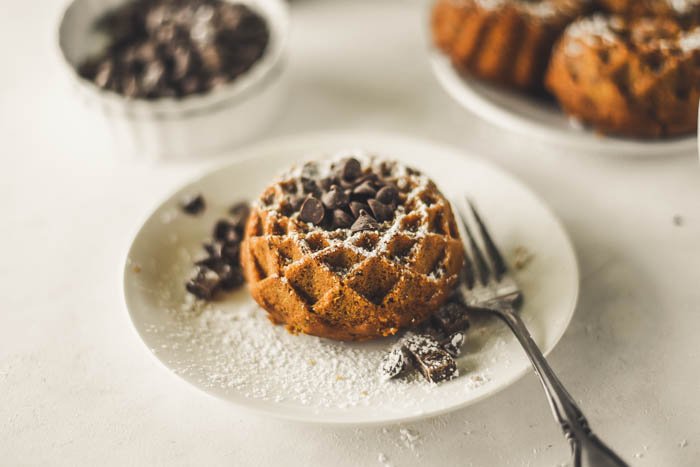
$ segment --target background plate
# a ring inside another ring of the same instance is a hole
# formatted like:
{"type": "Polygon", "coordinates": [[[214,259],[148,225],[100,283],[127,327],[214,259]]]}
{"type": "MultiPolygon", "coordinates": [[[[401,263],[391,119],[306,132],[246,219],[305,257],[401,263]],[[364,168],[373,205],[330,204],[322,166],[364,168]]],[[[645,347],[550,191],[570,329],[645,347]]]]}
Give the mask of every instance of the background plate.
{"type": "Polygon", "coordinates": [[[550,143],[583,150],[605,153],[639,156],[665,156],[677,154],[694,154],[697,149],[697,140],[695,135],[665,140],[647,141],[604,136],[587,129],[574,126],[566,115],[554,103],[528,96],[460,75],[445,56],[438,51],[431,49],[430,58],[432,68],[439,82],[451,97],[464,107],[497,126],[550,143]]]}
{"type": "Polygon", "coordinates": [[[178,191],[160,205],[140,229],[129,251],[124,276],[124,295],[133,323],[148,348],[170,369],[199,389],[245,407],[288,419],[337,424],[363,424],[405,421],[449,411],[478,401],[508,386],[531,369],[524,353],[504,325],[488,317],[474,317],[459,364],[460,378],[435,386],[416,377],[403,381],[380,382],[376,370],[377,363],[394,338],[358,344],[336,342],[309,336],[291,336],[280,326],[273,326],[244,290],[236,293],[203,308],[192,303],[182,287],[191,269],[192,257],[198,253],[213,224],[233,202],[257,195],[281,169],[302,158],[331,155],[339,150],[358,147],[401,160],[427,172],[447,195],[452,197],[467,193],[477,204],[499,243],[512,261],[515,248],[524,246],[533,258],[517,275],[527,299],[522,314],[534,337],[545,353],[551,350],[563,334],[574,312],[578,290],[578,270],[572,246],[560,223],[535,195],[511,176],[471,155],[430,143],[396,136],[342,133],[288,138],[237,152],[239,160],[212,171],[178,191]],[[200,218],[180,214],[177,203],[185,193],[201,192],[207,200],[207,210],[200,218]]]}

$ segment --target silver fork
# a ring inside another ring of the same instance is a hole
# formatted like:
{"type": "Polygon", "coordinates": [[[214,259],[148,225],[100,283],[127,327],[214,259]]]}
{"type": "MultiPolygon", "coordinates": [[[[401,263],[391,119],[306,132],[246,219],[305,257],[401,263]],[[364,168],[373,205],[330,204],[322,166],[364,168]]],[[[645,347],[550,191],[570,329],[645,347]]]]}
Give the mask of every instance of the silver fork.
{"type": "Polygon", "coordinates": [[[468,307],[493,313],[505,322],[515,335],[527,354],[544,389],[554,416],[570,445],[572,452],[572,466],[577,467],[622,467],[628,465],[601,441],[591,430],[586,419],[581,410],[559,380],[534,341],[517,311],[522,302],[523,294],[508,269],[507,265],[473,204],[467,199],[470,208],[473,228],[471,229],[466,216],[457,214],[461,219],[466,235],[464,242],[466,257],[463,275],[458,290],[468,307]]]}

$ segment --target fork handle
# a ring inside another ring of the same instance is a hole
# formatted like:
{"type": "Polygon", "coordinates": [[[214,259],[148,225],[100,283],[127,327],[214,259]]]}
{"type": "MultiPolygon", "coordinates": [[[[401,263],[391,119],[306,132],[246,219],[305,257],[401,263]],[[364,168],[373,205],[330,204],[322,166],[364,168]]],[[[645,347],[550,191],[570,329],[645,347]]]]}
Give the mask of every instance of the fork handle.
{"type": "Polygon", "coordinates": [[[498,316],[505,321],[525,350],[544,389],[553,413],[571,447],[573,467],[627,467],[628,465],[592,432],[583,413],[557,377],[531,336],[527,328],[519,315],[513,307],[508,306],[498,311],[498,316]]]}

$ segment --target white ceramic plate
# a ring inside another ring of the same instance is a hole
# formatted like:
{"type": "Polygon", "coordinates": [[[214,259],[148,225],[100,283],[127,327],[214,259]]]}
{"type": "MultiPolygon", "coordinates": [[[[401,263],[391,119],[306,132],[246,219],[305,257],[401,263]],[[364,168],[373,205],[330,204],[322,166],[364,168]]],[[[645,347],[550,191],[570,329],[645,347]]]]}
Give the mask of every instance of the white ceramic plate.
{"type": "Polygon", "coordinates": [[[505,129],[532,137],[552,144],[595,152],[636,156],[663,156],[695,153],[697,146],[697,140],[695,135],[667,140],[647,141],[604,136],[574,124],[554,103],[532,97],[488,84],[482,81],[460,75],[445,56],[432,48],[430,54],[431,65],[438,80],[449,95],[464,107],[488,121],[505,129]]]}
{"type": "Polygon", "coordinates": [[[182,286],[191,270],[192,256],[198,253],[215,220],[225,214],[227,206],[238,200],[256,196],[279,170],[302,158],[330,155],[342,149],[360,148],[399,159],[428,173],[448,196],[457,197],[466,194],[475,200],[499,244],[512,262],[514,249],[524,246],[533,258],[517,275],[527,299],[522,313],[534,337],[545,353],[551,350],[563,334],[574,312],[578,290],[578,269],[572,246],[560,223],[541,200],[513,177],[471,155],[427,142],[395,136],[364,134],[325,134],[284,139],[238,152],[241,158],[190,183],[162,203],[141,227],[130,249],[124,275],[125,298],[133,323],[149,349],[170,369],[200,389],[241,406],[287,419],[334,424],[366,424],[405,421],[442,413],[474,403],[510,385],[531,369],[526,357],[506,328],[494,319],[475,317],[458,365],[461,375],[457,379],[433,386],[415,376],[407,380],[381,382],[376,371],[378,361],[395,339],[349,344],[305,336],[294,336],[268,322],[263,311],[252,302],[246,291],[240,291],[204,308],[192,304],[182,286]],[[177,205],[183,194],[201,192],[206,198],[207,210],[200,218],[181,214],[177,205]]]}

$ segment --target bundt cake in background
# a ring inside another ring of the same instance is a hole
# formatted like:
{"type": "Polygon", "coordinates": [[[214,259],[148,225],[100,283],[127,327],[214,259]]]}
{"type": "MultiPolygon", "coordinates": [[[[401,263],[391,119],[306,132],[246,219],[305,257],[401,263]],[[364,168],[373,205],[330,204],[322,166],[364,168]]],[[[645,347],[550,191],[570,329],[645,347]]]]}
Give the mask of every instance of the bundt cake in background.
{"type": "Polygon", "coordinates": [[[431,20],[434,43],[449,56],[456,68],[486,80],[508,86],[526,90],[541,88],[544,73],[554,43],[564,28],[575,19],[587,11],[588,2],[584,0],[542,0],[538,1],[516,0],[438,0],[434,6],[431,20]]]}
{"type": "Polygon", "coordinates": [[[628,17],[638,17],[643,16],[680,18],[692,20],[700,18],[700,0],[598,0],[600,7],[606,12],[620,15],[628,17]]]}
{"type": "Polygon", "coordinates": [[[555,96],[566,112],[603,133],[642,138],[670,137],[695,132],[697,125],[698,102],[700,98],[700,29],[684,27],[677,20],[665,17],[648,17],[629,19],[622,17],[598,14],[578,20],[568,27],[558,44],[552,58],[546,79],[548,88],[555,96]]]}

